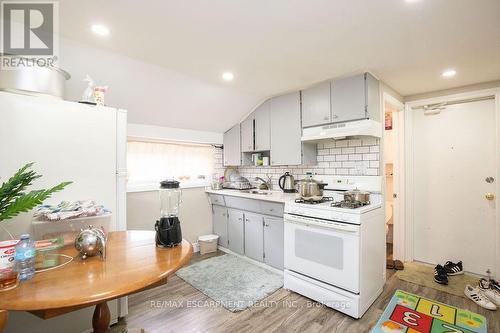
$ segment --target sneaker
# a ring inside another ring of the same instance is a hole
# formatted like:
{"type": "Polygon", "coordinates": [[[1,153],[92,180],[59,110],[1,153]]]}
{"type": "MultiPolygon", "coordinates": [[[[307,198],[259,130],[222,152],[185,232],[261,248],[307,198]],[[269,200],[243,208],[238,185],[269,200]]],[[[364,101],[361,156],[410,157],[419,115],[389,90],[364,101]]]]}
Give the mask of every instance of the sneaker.
{"type": "Polygon", "coordinates": [[[489,280],[490,286],[491,288],[497,290],[499,293],[500,291],[500,283],[497,281],[493,279],[491,279],[489,280]]]}
{"type": "Polygon", "coordinates": [[[479,288],[473,288],[471,285],[467,284],[465,288],[464,293],[467,297],[480,306],[486,309],[491,310],[495,310],[497,309],[495,305],[485,296],[484,296],[479,288]]]}
{"type": "Polygon", "coordinates": [[[434,270],[434,281],[440,284],[448,285],[448,279],[446,271],[444,267],[440,265],[437,265],[434,270]]]}
{"type": "Polygon", "coordinates": [[[498,306],[500,306],[500,291],[494,287],[490,281],[494,281],[492,280],[488,280],[483,278],[479,280],[478,286],[483,295],[487,297],[491,302],[498,306]]]}
{"type": "Polygon", "coordinates": [[[460,261],[456,263],[450,262],[452,261],[447,261],[444,266],[444,268],[446,271],[447,275],[451,276],[463,274],[464,273],[463,268],[462,261],[460,261]]]}

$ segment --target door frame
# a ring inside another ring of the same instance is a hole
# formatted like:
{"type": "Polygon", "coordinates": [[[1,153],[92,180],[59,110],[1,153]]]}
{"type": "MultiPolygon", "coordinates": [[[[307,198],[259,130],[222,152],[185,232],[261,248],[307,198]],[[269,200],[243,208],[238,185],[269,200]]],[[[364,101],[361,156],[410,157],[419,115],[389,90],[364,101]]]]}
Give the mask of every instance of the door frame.
{"type": "Polygon", "coordinates": [[[495,113],[496,131],[495,135],[496,147],[496,154],[495,158],[496,166],[496,171],[494,176],[496,180],[496,205],[495,209],[496,225],[495,241],[496,243],[494,267],[492,273],[498,278],[500,274],[500,208],[498,202],[498,196],[500,192],[500,91],[500,87],[497,88],[487,89],[447,95],[413,101],[405,103],[405,122],[406,126],[405,135],[405,158],[406,162],[405,173],[405,181],[406,192],[405,207],[406,209],[404,222],[405,254],[405,261],[414,261],[414,237],[413,233],[414,227],[414,199],[413,195],[414,183],[413,157],[414,149],[413,125],[412,108],[428,104],[440,103],[465,99],[494,96],[495,100],[495,113]]]}
{"type": "MultiPolygon", "coordinates": [[[[403,222],[404,218],[405,204],[405,191],[404,182],[405,162],[404,155],[405,147],[404,143],[405,123],[405,104],[386,92],[383,92],[382,105],[382,117],[383,123],[385,118],[385,104],[386,102],[396,107],[398,112],[397,123],[398,133],[396,145],[396,162],[393,166],[393,192],[397,194],[397,200],[393,201],[393,259],[404,260],[405,256],[405,226],[403,222]]],[[[384,216],[386,208],[385,201],[387,193],[385,193],[386,185],[386,168],[383,153],[385,149],[385,140],[383,140],[381,158],[383,186],[384,200],[383,204],[384,216]]],[[[385,123],[382,127],[385,134],[385,123]]]]}

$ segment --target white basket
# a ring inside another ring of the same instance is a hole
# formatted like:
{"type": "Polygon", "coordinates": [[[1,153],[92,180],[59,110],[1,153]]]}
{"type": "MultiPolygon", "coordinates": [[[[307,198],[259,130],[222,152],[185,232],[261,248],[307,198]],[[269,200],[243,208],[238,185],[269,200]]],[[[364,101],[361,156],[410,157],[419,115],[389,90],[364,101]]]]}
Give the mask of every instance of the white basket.
{"type": "Polygon", "coordinates": [[[200,250],[200,254],[212,253],[217,251],[217,245],[219,236],[211,234],[212,235],[207,235],[199,236],[198,241],[200,250]]]}

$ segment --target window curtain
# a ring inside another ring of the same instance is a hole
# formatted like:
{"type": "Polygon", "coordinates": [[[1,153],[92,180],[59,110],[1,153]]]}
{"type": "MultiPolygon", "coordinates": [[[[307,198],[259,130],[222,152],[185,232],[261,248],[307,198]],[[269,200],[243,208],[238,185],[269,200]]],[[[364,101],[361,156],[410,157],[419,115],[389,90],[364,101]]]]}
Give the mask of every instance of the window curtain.
{"type": "Polygon", "coordinates": [[[207,145],[195,145],[172,143],[151,142],[129,141],[127,145],[127,159],[128,183],[150,183],[159,181],[170,178],[187,180],[186,176],[191,180],[195,180],[201,175],[208,176],[213,174],[215,161],[212,147],[207,145]]]}

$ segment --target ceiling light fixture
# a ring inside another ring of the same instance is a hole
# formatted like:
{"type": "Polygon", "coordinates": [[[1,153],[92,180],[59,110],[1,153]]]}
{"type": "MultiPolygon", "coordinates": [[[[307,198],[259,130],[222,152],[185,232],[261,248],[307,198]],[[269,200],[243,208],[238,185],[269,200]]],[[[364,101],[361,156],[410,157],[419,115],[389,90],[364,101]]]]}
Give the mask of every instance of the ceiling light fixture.
{"type": "Polygon", "coordinates": [[[234,74],[230,72],[224,72],[222,75],[223,80],[228,81],[232,81],[234,78],[234,74]]]}
{"type": "Polygon", "coordinates": [[[103,25],[99,24],[95,24],[91,26],[91,31],[100,36],[107,36],[111,33],[110,32],[109,28],[103,25]]]}
{"type": "Polygon", "coordinates": [[[452,77],[456,75],[456,70],[452,69],[448,69],[444,71],[443,71],[441,75],[446,78],[452,77]]]}

